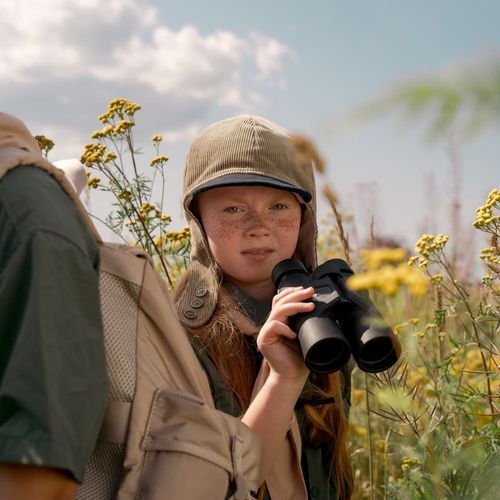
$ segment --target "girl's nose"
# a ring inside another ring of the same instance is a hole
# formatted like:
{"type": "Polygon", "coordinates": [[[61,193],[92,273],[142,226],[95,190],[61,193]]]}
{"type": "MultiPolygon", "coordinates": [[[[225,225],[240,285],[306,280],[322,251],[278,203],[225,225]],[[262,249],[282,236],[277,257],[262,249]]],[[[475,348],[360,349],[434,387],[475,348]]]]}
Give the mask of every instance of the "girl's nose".
{"type": "Polygon", "coordinates": [[[245,221],[245,232],[250,236],[259,236],[259,237],[267,235],[270,233],[270,229],[268,221],[263,214],[253,213],[249,213],[245,221]]]}

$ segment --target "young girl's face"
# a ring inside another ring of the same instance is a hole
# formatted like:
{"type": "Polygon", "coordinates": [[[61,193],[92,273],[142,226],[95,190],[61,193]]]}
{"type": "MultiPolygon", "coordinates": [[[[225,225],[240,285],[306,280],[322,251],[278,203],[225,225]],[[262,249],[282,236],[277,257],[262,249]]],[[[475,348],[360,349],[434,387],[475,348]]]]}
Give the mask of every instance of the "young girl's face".
{"type": "Polygon", "coordinates": [[[242,290],[257,299],[262,300],[270,299],[275,292],[271,277],[272,270],[277,263],[293,256],[297,244],[301,220],[301,205],[294,194],[283,190],[260,186],[236,186],[215,188],[201,193],[197,196],[197,208],[212,254],[226,276],[242,290]]]}

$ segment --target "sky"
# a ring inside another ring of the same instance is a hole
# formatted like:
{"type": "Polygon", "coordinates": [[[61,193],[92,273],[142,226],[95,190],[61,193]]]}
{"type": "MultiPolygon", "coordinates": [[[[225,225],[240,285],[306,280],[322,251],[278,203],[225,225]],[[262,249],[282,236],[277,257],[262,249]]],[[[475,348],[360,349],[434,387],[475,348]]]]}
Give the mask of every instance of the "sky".
{"type": "MultiPolygon", "coordinates": [[[[158,133],[165,136],[162,152],[170,157],[166,171],[168,196],[165,209],[173,218],[173,230],[184,226],[181,203],[183,165],[191,140],[201,129],[218,120],[244,112],[265,116],[293,132],[302,133],[314,141],[327,163],[327,174],[317,184],[331,183],[339,198],[339,210],[354,216],[353,240],[361,245],[368,236],[371,223],[377,236],[395,238],[410,249],[422,232],[449,232],[451,194],[455,180],[445,141],[430,142],[424,139],[425,120],[418,128],[404,126],[391,114],[354,123],[350,118],[356,110],[402,83],[432,76],[450,77],[466,68],[481,72],[492,61],[500,61],[500,1],[432,0],[408,1],[386,0],[315,1],[277,0],[273,1],[203,0],[176,2],[165,0],[3,0],[0,22],[0,110],[19,116],[34,134],[45,134],[57,143],[48,159],[79,158],[91,132],[100,127],[97,117],[106,110],[109,100],[123,96],[143,106],[136,116],[136,142],[149,149],[149,137],[158,133]]],[[[483,204],[489,191],[500,184],[498,129],[489,129],[475,139],[455,145],[460,167],[458,190],[464,231],[469,232],[476,208],[483,204]]],[[[102,216],[109,206],[93,192],[89,199],[89,210],[102,216]]],[[[327,214],[327,203],[319,198],[319,215],[327,214]]]]}

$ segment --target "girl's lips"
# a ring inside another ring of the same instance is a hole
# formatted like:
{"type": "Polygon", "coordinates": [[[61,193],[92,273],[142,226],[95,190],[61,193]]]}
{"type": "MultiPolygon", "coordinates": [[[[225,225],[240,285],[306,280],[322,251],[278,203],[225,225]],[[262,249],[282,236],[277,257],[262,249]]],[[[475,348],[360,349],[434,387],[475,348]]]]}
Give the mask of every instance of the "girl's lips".
{"type": "Polygon", "coordinates": [[[249,258],[253,260],[262,260],[266,258],[271,254],[273,253],[273,250],[269,248],[253,248],[243,251],[242,254],[243,256],[249,258]]]}

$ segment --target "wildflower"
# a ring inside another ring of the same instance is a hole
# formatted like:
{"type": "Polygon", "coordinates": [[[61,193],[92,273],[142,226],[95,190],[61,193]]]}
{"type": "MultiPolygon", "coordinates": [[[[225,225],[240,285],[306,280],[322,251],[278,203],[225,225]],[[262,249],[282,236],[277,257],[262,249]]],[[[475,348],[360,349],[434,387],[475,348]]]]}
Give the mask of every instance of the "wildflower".
{"type": "Polygon", "coordinates": [[[155,143],[159,143],[159,142],[163,141],[163,136],[158,134],[151,136],[151,141],[155,143]]]}
{"type": "Polygon", "coordinates": [[[402,463],[401,467],[403,471],[406,471],[413,468],[420,466],[421,464],[420,460],[414,457],[408,457],[406,456],[402,458],[402,463]]]}
{"type": "Polygon", "coordinates": [[[379,249],[372,250],[364,249],[360,251],[361,256],[364,266],[368,270],[374,270],[379,268],[383,263],[394,262],[398,263],[405,259],[407,251],[402,248],[377,248],[379,249]]]}
{"type": "Polygon", "coordinates": [[[498,255],[498,251],[493,247],[487,247],[489,248],[484,248],[480,250],[480,258],[492,264],[500,265],[500,256],[498,255]]]}
{"type": "Polygon", "coordinates": [[[105,113],[100,115],[98,118],[102,123],[107,124],[110,119],[111,118],[109,112],[107,112],[105,113]]]}
{"type": "MultiPolygon", "coordinates": [[[[430,254],[443,250],[448,240],[448,235],[439,234],[435,236],[430,234],[423,234],[418,241],[415,248],[415,251],[425,258],[429,258],[430,254]]],[[[425,267],[426,263],[425,265],[420,267],[425,267]]]]}
{"type": "Polygon", "coordinates": [[[145,216],[151,212],[156,210],[156,207],[152,204],[148,202],[141,204],[140,211],[142,216],[145,216]]]}
{"type": "Polygon", "coordinates": [[[417,256],[413,256],[408,259],[408,265],[410,266],[414,264],[418,261],[419,257],[417,256]]]}
{"type": "Polygon", "coordinates": [[[358,426],[353,426],[352,429],[353,433],[358,436],[366,436],[368,433],[367,428],[362,426],[356,425],[358,426]]]}
{"type": "Polygon", "coordinates": [[[418,324],[420,320],[418,319],[420,318],[411,318],[407,321],[411,324],[414,325],[418,324]]]}
{"type": "Polygon", "coordinates": [[[118,194],[118,198],[127,201],[131,200],[132,194],[131,190],[127,189],[118,194]]]}
{"type": "Polygon", "coordinates": [[[361,404],[364,400],[365,396],[365,390],[356,388],[352,390],[352,404],[355,405],[361,404]]]}
{"type": "Polygon", "coordinates": [[[397,335],[407,326],[408,326],[408,324],[407,322],[403,322],[392,327],[393,332],[397,335]]]}
{"type": "Polygon", "coordinates": [[[481,283],[484,285],[488,286],[492,286],[493,282],[493,280],[492,276],[488,275],[486,275],[481,278],[481,283]]]}
{"type": "Polygon", "coordinates": [[[117,155],[113,152],[110,151],[106,153],[106,154],[103,158],[103,162],[106,163],[114,161],[117,157],[117,155]]]}
{"type": "Polygon", "coordinates": [[[440,274],[435,274],[430,278],[432,283],[437,284],[441,283],[443,280],[444,279],[442,275],[440,274]]]}
{"type": "Polygon", "coordinates": [[[135,122],[131,120],[120,120],[115,126],[113,130],[112,134],[116,136],[119,135],[123,135],[135,125],[135,122]]]}
{"type": "Polygon", "coordinates": [[[85,165],[90,168],[94,167],[102,162],[106,147],[98,143],[90,143],[85,145],[84,152],[81,157],[81,162],[85,165]]]}
{"type": "Polygon", "coordinates": [[[410,268],[405,264],[400,264],[397,266],[384,265],[379,269],[351,276],[348,280],[348,286],[354,290],[378,289],[386,295],[392,296],[398,291],[401,286],[406,286],[413,295],[423,295],[427,290],[427,280],[421,272],[414,268],[410,268]]]}
{"type": "Polygon", "coordinates": [[[50,150],[52,150],[55,144],[52,140],[43,135],[36,135],[34,137],[37,143],[45,158],[46,158],[50,150]]]}
{"type": "Polygon", "coordinates": [[[167,223],[170,223],[172,219],[171,218],[170,216],[166,214],[162,214],[160,217],[160,220],[167,223]]]}
{"type": "Polygon", "coordinates": [[[161,155],[156,157],[150,162],[150,166],[154,167],[159,166],[161,166],[166,163],[169,159],[169,157],[161,155]]]}
{"type": "Polygon", "coordinates": [[[87,180],[87,185],[92,188],[95,189],[98,187],[101,180],[100,178],[96,177],[92,177],[87,180]]]}
{"type": "Polygon", "coordinates": [[[125,104],[124,110],[125,114],[129,116],[133,116],[135,113],[137,111],[141,109],[141,106],[135,103],[128,101],[126,101],[126,106],[125,104]]]}
{"type": "Polygon", "coordinates": [[[474,222],[474,227],[483,231],[495,234],[498,230],[500,226],[500,216],[493,214],[493,208],[500,209],[500,189],[496,188],[489,193],[485,206],[479,206],[476,212],[476,218],[474,222]]]}

